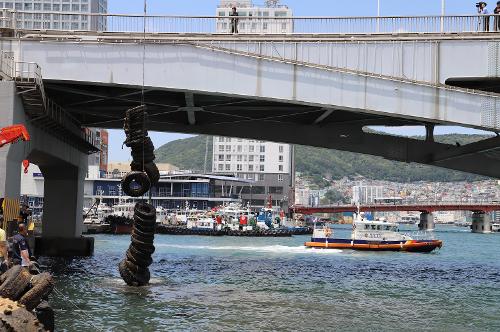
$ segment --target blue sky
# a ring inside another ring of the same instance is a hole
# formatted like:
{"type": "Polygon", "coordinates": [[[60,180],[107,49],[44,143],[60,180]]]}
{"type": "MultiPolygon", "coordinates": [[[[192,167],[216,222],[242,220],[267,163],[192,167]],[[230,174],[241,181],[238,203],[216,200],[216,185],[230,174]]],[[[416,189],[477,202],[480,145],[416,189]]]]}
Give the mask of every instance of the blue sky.
{"type": "MultiPolygon", "coordinates": [[[[281,2],[292,8],[295,16],[375,16],[377,12],[377,0],[282,0],[281,2]]],[[[218,0],[148,0],[148,13],[160,15],[202,15],[210,16],[215,15],[218,0]]],[[[381,15],[438,15],[441,11],[441,0],[381,0],[381,15]]],[[[125,161],[130,159],[130,151],[121,147],[125,138],[122,130],[110,130],[109,161],[125,161]]],[[[108,0],[108,12],[115,14],[138,14],[143,12],[143,0],[108,0]]],[[[446,14],[470,14],[475,13],[475,1],[463,0],[446,0],[446,14]]],[[[154,144],[158,147],[172,140],[189,137],[189,135],[170,133],[151,133],[154,144]]],[[[390,132],[396,134],[424,134],[422,129],[401,129],[392,129],[390,132]]],[[[452,132],[469,133],[475,133],[473,130],[451,127],[439,129],[437,133],[448,133],[452,132]]],[[[490,0],[488,8],[492,11],[496,3],[490,0]]],[[[264,1],[260,0],[253,3],[262,5],[264,1]]]]}

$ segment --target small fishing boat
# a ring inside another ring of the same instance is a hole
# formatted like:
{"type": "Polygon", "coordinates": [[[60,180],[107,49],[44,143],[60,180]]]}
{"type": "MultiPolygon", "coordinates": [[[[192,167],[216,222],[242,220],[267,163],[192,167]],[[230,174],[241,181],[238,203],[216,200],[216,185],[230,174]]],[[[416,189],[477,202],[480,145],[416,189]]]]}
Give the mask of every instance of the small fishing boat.
{"type": "Polygon", "coordinates": [[[305,247],[314,248],[345,249],[375,251],[397,251],[420,252],[431,252],[437,248],[441,248],[443,243],[441,240],[434,240],[426,231],[419,240],[409,235],[398,232],[398,224],[380,220],[371,221],[364,218],[362,214],[358,212],[353,224],[351,239],[334,238],[332,229],[325,225],[315,225],[311,241],[305,243],[305,247]]]}

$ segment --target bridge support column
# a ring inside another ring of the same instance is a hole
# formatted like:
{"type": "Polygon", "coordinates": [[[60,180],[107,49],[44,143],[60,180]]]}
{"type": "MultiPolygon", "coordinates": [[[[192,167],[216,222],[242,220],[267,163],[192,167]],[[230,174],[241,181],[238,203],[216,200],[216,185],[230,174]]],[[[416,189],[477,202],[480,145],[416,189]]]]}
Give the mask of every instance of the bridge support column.
{"type": "Polygon", "coordinates": [[[473,212],[472,219],[472,223],[471,227],[472,233],[491,233],[492,231],[492,224],[491,217],[488,213],[482,212],[473,212]]]}
{"type": "Polygon", "coordinates": [[[93,254],[93,238],[82,237],[84,188],[84,181],[87,170],[87,159],[86,155],[82,155],[82,163],[80,167],[62,163],[58,165],[40,166],[42,172],[44,177],[44,197],[43,226],[42,237],[36,240],[37,252],[44,255],[53,256],[88,256],[93,254]]]}
{"type": "Polygon", "coordinates": [[[435,228],[434,216],[433,213],[429,212],[421,212],[420,217],[419,230],[428,231],[433,231],[435,228]]]}
{"type": "Polygon", "coordinates": [[[77,149],[51,135],[49,131],[45,131],[31,124],[25,113],[22,101],[18,95],[15,83],[10,81],[0,81],[0,127],[16,124],[24,124],[32,139],[28,142],[20,142],[0,148],[0,198],[20,199],[21,191],[21,167],[23,159],[27,159],[40,167],[44,176],[44,205],[42,231],[42,237],[36,239],[35,254],[55,256],[86,256],[93,253],[93,239],[81,237],[83,218],[83,206],[84,180],[87,170],[88,156],[77,149]]]}

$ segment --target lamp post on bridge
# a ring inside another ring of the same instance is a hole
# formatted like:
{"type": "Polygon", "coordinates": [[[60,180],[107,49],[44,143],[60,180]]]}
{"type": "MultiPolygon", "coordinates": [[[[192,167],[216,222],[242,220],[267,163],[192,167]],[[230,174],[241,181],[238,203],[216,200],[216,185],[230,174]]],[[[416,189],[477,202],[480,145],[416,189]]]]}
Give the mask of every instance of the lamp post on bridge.
{"type": "Polygon", "coordinates": [[[444,31],[444,19],[446,8],[446,0],[441,0],[441,33],[445,32],[444,31]]]}

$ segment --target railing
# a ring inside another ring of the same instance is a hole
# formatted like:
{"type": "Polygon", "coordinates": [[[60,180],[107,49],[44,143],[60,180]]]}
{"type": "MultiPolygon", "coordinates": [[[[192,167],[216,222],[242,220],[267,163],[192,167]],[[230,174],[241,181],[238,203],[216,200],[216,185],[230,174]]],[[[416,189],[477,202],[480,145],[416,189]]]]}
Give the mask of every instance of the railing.
{"type": "Polygon", "coordinates": [[[354,17],[270,17],[240,16],[236,18],[224,16],[156,16],[107,14],[95,14],[68,12],[20,11],[4,9],[0,9],[0,27],[5,29],[22,30],[54,30],[141,33],[145,30],[150,33],[227,34],[234,32],[240,34],[378,34],[433,33],[492,32],[496,31],[500,17],[496,15],[414,16],[354,17]]]}
{"type": "Polygon", "coordinates": [[[6,52],[2,51],[0,54],[0,76],[4,75],[8,79],[20,83],[33,83],[40,93],[42,101],[43,116],[49,118],[57,123],[76,136],[81,138],[93,146],[95,146],[95,138],[92,132],[82,129],[79,121],[50,99],[46,98],[42,75],[41,67],[37,64],[33,62],[18,62],[14,60],[13,52],[6,52]]]}

